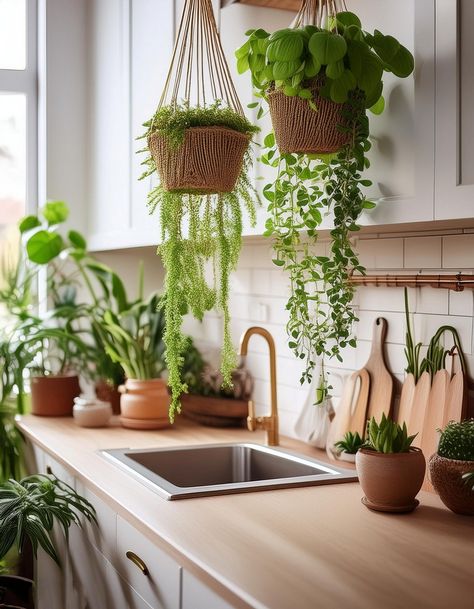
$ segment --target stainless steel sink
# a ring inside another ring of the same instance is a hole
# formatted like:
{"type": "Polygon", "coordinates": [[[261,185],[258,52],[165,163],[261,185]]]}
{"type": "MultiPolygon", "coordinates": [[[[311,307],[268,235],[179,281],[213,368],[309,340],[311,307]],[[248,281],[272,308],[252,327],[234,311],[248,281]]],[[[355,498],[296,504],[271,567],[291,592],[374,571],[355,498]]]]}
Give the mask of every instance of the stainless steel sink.
{"type": "Polygon", "coordinates": [[[357,477],[355,471],[338,468],[307,457],[302,457],[279,449],[275,449],[249,443],[227,444],[146,449],[118,449],[101,451],[105,457],[140,480],[163,497],[169,500],[234,493],[356,481],[357,477]]]}

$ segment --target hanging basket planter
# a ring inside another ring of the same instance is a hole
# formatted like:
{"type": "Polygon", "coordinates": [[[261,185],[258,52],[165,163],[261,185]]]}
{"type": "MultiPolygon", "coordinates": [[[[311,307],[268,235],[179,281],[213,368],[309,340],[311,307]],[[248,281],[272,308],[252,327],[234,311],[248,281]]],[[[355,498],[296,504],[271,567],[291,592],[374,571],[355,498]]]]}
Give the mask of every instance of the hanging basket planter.
{"type": "Polygon", "coordinates": [[[250,136],[225,127],[212,126],[210,127],[193,127],[185,130],[183,143],[177,148],[173,147],[167,137],[159,132],[152,133],[148,138],[148,146],[153,156],[160,179],[165,189],[170,192],[186,192],[194,194],[214,194],[231,192],[234,188],[242,169],[245,153],[249,147],[250,136]]]}
{"type": "Polygon", "coordinates": [[[314,107],[310,106],[307,99],[296,96],[288,96],[280,89],[274,89],[268,93],[267,97],[276,141],[281,154],[293,153],[302,154],[328,154],[337,152],[344,146],[350,143],[352,134],[347,128],[344,116],[347,111],[347,104],[340,104],[321,96],[319,92],[323,83],[321,79],[316,78],[307,84],[307,89],[311,91],[314,107]]]}

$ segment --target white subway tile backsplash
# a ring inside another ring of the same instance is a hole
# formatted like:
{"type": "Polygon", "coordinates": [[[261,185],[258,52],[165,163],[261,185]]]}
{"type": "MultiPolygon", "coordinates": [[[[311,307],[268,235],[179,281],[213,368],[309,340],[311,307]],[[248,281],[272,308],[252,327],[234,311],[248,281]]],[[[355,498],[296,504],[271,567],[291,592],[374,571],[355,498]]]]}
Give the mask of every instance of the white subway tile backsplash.
{"type": "MultiPolygon", "coordinates": [[[[232,317],[231,328],[234,343],[236,347],[243,332],[252,325],[260,325],[268,329],[274,338],[277,352],[277,374],[281,433],[294,436],[294,424],[311,390],[310,386],[298,383],[305,363],[296,359],[287,344],[286,326],[288,313],[285,308],[289,290],[288,275],[270,262],[273,256],[270,242],[252,242],[244,244],[238,270],[232,275],[230,304],[232,317]]],[[[369,271],[405,274],[428,268],[430,273],[444,272],[449,269],[473,272],[474,262],[474,234],[453,234],[447,230],[443,235],[436,233],[429,236],[407,235],[359,239],[357,246],[369,271]]],[[[337,406],[345,378],[354,370],[361,368],[366,362],[370,354],[373,324],[377,316],[385,317],[388,322],[386,353],[387,362],[396,379],[402,381],[406,364],[404,350],[406,328],[405,324],[403,288],[371,287],[358,287],[354,303],[360,320],[354,329],[359,340],[356,349],[348,348],[343,351],[343,363],[333,359],[326,362],[326,370],[330,373],[329,380],[332,385],[333,404],[337,406]]],[[[473,334],[474,292],[468,290],[458,293],[426,287],[409,290],[409,300],[415,332],[415,341],[423,341],[422,356],[426,351],[426,344],[441,325],[452,325],[459,331],[470,371],[474,374],[473,334]]],[[[268,346],[259,336],[250,340],[247,364],[255,379],[255,401],[258,415],[268,414],[270,396],[268,346]]],[[[208,313],[202,324],[186,317],[183,330],[197,339],[196,344],[204,349],[205,355],[216,366],[219,360],[223,321],[218,313],[208,313]]],[[[321,253],[327,249],[327,241],[321,241],[317,248],[321,253]]]]}
{"type": "Polygon", "coordinates": [[[453,269],[457,270],[470,268],[474,267],[474,234],[462,234],[464,235],[449,236],[443,237],[443,268],[448,269],[453,269]]]}
{"type": "Polygon", "coordinates": [[[414,237],[405,239],[405,247],[404,264],[405,268],[420,270],[421,269],[432,269],[441,267],[441,249],[442,241],[441,237],[432,236],[430,237],[414,237]]]}
{"type": "Polygon", "coordinates": [[[360,239],[356,245],[356,251],[358,251],[362,265],[369,269],[391,269],[403,267],[403,239],[393,239],[360,239]]]}

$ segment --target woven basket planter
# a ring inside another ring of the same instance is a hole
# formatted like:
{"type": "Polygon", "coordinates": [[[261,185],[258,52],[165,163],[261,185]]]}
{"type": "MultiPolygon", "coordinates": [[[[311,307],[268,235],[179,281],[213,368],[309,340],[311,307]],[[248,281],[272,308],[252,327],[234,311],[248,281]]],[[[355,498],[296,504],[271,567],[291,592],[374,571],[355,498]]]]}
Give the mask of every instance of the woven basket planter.
{"type": "Polygon", "coordinates": [[[183,144],[174,150],[170,145],[167,138],[157,132],[148,137],[149,148],[153,156],[160,179],[165,189],[171,192],[188,192],[192,194],[213,194],[229,192],[233,190],[242,168],[244,155],[249,145],[250,136],[225,127],[193,127],[186,130],[183,144]]]}
{"type": "Polygon", "coordinates": [[[474,462],[443,458],[437,454],[433,454],[430,459],[429,464],[430,478],[435,490],[438,494],[445,505],[455,513],[467,515],[474,515],[474,493],[470,487],[464,483],[461,475],[474,469],[474,462]]]}
{"type": "Polygon", "coordinates": [[[319,91],[322,84],[321,79],[314,79],[308,87],[313,92],[313,100],[317,108],[315,111],[309,104],[308,100],[285,95],[280,89],[271,90],[268,95],[268,101],[276,140],[280,153],[317,154],[324,154],[335,153],[350,142],[352,133],[344,132],[341,128],[344,124],[344,111],[347,104],[339,104],[320,96],[319,91]]]}

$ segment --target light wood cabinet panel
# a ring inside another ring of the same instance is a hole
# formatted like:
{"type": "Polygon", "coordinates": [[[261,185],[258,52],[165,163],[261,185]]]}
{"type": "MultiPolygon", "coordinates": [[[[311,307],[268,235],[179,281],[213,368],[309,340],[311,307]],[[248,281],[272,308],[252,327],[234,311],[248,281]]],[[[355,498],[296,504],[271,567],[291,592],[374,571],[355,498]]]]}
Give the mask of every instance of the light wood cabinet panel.
{"type": "Polygon", "coordinates": [[[472,29],[474,25],[474,3],[470,0],[437,0],[436,7],[436,144],[435,219],[474,218],[474,116],[473,109],[474,87],[474,73],[472,67],[474,59],[474,39],[472,35],[472,29]]]}

